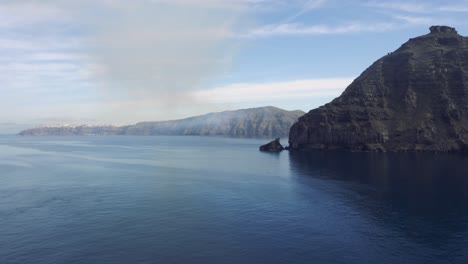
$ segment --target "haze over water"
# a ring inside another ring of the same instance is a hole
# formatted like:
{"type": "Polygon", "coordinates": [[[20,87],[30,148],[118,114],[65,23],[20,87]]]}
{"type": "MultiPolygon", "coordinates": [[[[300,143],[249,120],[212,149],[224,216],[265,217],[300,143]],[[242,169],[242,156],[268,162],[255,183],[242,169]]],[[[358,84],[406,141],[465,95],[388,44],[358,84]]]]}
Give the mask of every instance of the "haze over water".
{"type": "Polygon", "coordinates": [[[466,263],[468,256],[468,157],[460,154],[309,152],[285,152],[274,154],[258,152],[259,140],[197,137],[19,137],[5,136],[0,138],[0,263],[282,263],[466,263]]]}

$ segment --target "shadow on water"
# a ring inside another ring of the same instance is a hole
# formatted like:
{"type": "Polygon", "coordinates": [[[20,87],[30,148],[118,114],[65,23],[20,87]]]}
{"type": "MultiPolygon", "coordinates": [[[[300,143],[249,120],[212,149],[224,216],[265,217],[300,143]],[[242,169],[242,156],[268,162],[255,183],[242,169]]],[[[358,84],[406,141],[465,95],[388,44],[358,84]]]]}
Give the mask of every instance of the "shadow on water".
{"type": "Polygon", "coordinates": [[[315,152],[291,152],[289,156],[292,170],[296,170],[300,175],[309,176],[319,176],[337,180],[358,182],[372,187],[372,191],[368,195],[376,199],[381,199],[396,206],[408,209],[416,213],[438,213],[452,213],[468,215],[468,155],[446,154],[416,153],[370,153],[328,152],[313,151],[315,152]]]}
{"type": "MultiPolygon", "coordinates": [[[[468,156],[459,154],[407,153],[359,153],[332,151],[314,151],[310,152],[289,152],[291,170],[298,176],[297,180],[307,184],[307,179],[316,178],[338,181],[335,183],[344,188],[350,188],[351,192],[360,195],[362,199],[349,198],[350,206],[354,208],[365,217],[398,231],[425,244],[429,243],[433,246],[444,246],[455,239],[461,246],[468,241],[459,235],[466,234],[468,227],[468,156]]],[[[467,250],[460,248],[465,255],[467,250]]]]}

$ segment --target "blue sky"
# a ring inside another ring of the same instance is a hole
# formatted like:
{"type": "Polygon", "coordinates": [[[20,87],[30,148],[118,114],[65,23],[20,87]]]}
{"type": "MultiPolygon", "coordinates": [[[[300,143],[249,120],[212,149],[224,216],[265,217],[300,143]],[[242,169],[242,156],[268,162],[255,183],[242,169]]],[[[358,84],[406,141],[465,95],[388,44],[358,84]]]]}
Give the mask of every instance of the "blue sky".
{"type": "Polygon", "coordinates": [[[306,111],[319,106],[340,95],[347,85],[375,60],[395,49],[412,37],[427,34],[430,25],[449,25],[455,27],[461,35],[468,35],[468,1],[405,1],[273,0],[88,0],[77,1],[56,0],[0,0],[0,88],[2,95],[0,99],[0,123],[8,122],[44,124],[75,123],[133,123],[145,120],[159,120],[179,118],[215,111],[270,105],[292,110],[299,109],[306,111]]]}

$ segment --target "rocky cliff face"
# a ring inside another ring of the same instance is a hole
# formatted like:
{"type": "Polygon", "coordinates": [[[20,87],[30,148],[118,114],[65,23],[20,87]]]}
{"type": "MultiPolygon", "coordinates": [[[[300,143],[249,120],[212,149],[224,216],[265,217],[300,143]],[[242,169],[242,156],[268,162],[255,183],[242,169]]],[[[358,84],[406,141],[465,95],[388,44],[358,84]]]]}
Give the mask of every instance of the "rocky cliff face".
{"type": "Polygon", "coordinates": [[[459,151],[468,149],[468,38],[459,35],[454,28],[443,26],[432,26],[429,34],[411,39],[395,51],[381,58],[364,71],[340,96],[329,103],[311,111],[299,119],[290,130],[289,143],[291,149],[339,149],[395,151],[459,151]]]}
{"type": "Polygon", "coordinates": [[[192,135],[215,136],[248,137],[280,137],[287,136],[292,125],[305,112],[299,111],[288,111],[271,106],[265,107],[245,109],[208,114],[179,120],[158,122],[145,122],[130,126],[125,129],[124,134],[133,135],[192,135]]]}
{"type": "Polygon", "coordinates": [[[281,144],[280,142],[280,138],[276,138],[276,139],[266,144],[259,147],[260,152],[261,151],[268,152],[280,152],[284,150],[284,148],[281,144]]]}
{"type": "Polygon", "coordinates": [[[108,126],[85,126],[63,127],[42,127],[25,130],[19,133],[21,135],[62,135],[66,136],[73,135],[192,135],[215,136],[246,137],[282,137],[287,136],[292,125],[305,112],[299,111],[287,111],[279,108],[268,106],[270,107],[263,107],[214,113],[177,120],[152,122],[142,122],[134,125],[118,127],[108,126]]]}
{"type": "Polygon", "coordinates": [[[18,135],[25,136],[94,136],[99,135],[99,136],[122,135],[122,130],[126,127],[120,126],[101,126],[81,125],[72,126],[42,127],[33,128],[24,130],[18,133],[18,135]]]}

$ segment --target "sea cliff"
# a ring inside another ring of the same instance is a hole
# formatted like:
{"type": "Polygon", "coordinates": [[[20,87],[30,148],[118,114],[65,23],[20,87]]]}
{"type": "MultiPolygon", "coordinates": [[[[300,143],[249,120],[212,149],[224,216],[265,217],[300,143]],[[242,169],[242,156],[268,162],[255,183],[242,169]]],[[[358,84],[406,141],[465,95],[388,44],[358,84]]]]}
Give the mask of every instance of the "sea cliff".
{"type": "Polygon", "coordinates": [[[312,149],[338,149],[384,151],[460,151],[468,149],[468,38],[459,35],[455,29],[447,26],[431,26],[429,34],[410,39],[395,51],[388,54],[375,62],[347,87],[343,94],[329,103],[305,114],[290,129],[289,142],[291,150],[312,149]]]}
{"type": "Polygon", "coordinates": [[[100,136],[119,135],[189,135],[212,136],[245,137],[283,137],[287,136],[292,125],[305,112],[299,110],[293,111],[289,111],[270,106],[262,107],[212,113],[176,120],[141,122],[133,125],[123,126],[92,126],[86,125],[64,126],[46,126],[29,129],[20,132],[19,135],[28,136],[87,136],[96,135],[100,136]]]}

